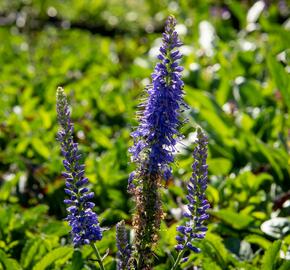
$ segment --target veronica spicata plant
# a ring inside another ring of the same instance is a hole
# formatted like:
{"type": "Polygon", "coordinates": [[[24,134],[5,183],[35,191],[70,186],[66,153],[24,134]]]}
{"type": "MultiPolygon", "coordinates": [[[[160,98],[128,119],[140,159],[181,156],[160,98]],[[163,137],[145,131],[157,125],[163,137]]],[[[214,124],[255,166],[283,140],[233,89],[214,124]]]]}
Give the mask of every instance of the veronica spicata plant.
{"type": "Polygon", "coordinates": [[[181,124],[180,117],[180,113],[185,105],[183,99],[183,83],[181,77],[181,73],[183,69],[179,64],[179,60],[182,56],[178,49],[182,44],[175,29],[176,21],[172,16],[169,16],[166,23],[159,55],[158,56],[159,61],[156,65],[152,77],[152,84],[147,87],[148,99],[140,105],[142,109],[139,115],[139,127],[131,134],[134,139],[134,144],[130,151],[132,155],[132,159],[137,165],[137,169],[129,176],[128,187],[129,191],[134,194],[136,203],[136,211],[133,222],[135,233],[135,246],[138,264],[138,269],[151,269],[153,258],[152,248],[158,239],[158,233],[162,216],[161,202],[159,192],[162,179],[168,180],[171,176],[171,169],[170,165],[174,160],[175,146],[180,137],[178,129],[181,124]]]}
{"type": "MultiPolygon", "coordinates": [[[[139,125],[132,135],[135,144],[130,148],[132,159],[136,164],[136,170],[131,173],[128,182],[128,189],[134,196],[136,204],[136,210],[133,219],[133,224],[135,232],[132,252],[128,239],[124,221],[119,222],[116,227],[117,263],[117,270],[133,269],[144,270],[152,269],[154,256],[153,249],[158,239],[158,234],[163,213],[160,195],[160,190],[163,180],[167,181],[171,176],[172,171],[171,165],[174,161],[175,144],[182,138],[178,130],[182,123],[181,118],[181,111],[188,106],[183,102],[183,83],[181,77],[182,67],[178,64],[182,56],[178,49],[182,45],[175,30],[176,20],[170,15],[167,20],[160,49],[159,60],[152,75],[152,84],[147,87],[148,98],[141,105],[141,111],[139,115],[139,125]]],[[[94,242],[101,240],[103,230],[100,226],[97,215],[93,210],[95,204],[91,201],[95,195],[87,186],[88,180],[85,176],[84,165],[80,163],[81,157],[77,144],[73,139],[73,125],[71,121],[69,106],[63,89],[59,87],[57,91],[57,110],[58,120],[61,128],[58,134],[58,140],[61,145],[62,154],[64,158],[63,163],[66,170],[63,174],[66,179],[66,184],[65,192],[69,197],[63,201],[68,205],[67,210],[68,214],[66,218],[72,228],[71,233],[73,242],[76,247],[90,244],[95,252],[100,269],[104,269],[103,261],[94,242]]],[[[188,192],[187,197],[188,201],[187,210],[184,215],[188,220],[185,225],[178,226],[177,230],[179,234],[176,238],[178,242],[176,249],[179,253],[171,269],[175,270],[181,262],[186,261],[185,252],[191,250],[195,252],[200,252],[193,242],[204,238],[207,229],[204,225],[204,221],[209,218],[206,210],[210,207],[205,197],[205,192],[207,185],[207,138],[202,131],[198,128],[196,145],[193,155],[194,159],[192,176],[187,186],[188,192]]]]}
{"type": "Polygon", "coordinates": [[[188,219],[185,225],[176,227],[179,234],[176,238],[177,242],[176,249],[179,253],[172,270],[176,268],[179,263],[187,260],[187,257],[183,257],[186,250],[188,250],[199,253],[200,249],[194,245],[193,241],[198,241],[204,238],[207,228],[204,223],[209,217],[207,210],[210,206],[205,196],[205,192],[207,187],[208,173],[208,165],[206,164],[207,154],[207,147],[208,141],[206,136],[201,129],[197,129],[197,136],[196,145],[193,154],[194,162],[192,166],[193,173],[187,186],[188,193],[187,198],[188,202],[187,209],[184,213],[184,217],[188,219]]]}
{"type": "Polygon", "coordinates": [[[78,144],[73,141],[73,132],[74,128],[70,116],[69,106],[63,88],[59,87],[57,90],[57,115],[59,124],[61,128],[58,134],[57,138],[61,146],[61,151],[64,158],[63,163],[66,172],[62,173],[66,180],[65,186],[66,184],[65,192],[69,198],[64,200],[64,203],[68,205],[67,210],[68,214],[66,219],[71,227],[72,240],[75,247],[90,244],[96,253],[97,259],[101,269],[104,269],[100,255],[94,243],[102,239],[102,230],[99,225],[97,214],[92,210],[95,205],[91,200],[94,198],[94,193],[89,191],[87,186],[88,180],[84,175],[85,171],[84,170],[85,166],[80,161],[81,155],[78,149],[78,144]]]}

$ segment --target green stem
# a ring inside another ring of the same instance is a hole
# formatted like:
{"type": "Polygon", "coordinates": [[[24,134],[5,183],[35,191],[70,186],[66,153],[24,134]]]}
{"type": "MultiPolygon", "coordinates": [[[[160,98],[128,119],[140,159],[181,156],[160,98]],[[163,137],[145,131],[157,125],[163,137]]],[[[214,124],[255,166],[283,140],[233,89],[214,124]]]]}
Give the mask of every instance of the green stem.
{"type": "Polygon", "coordinates": [[[91,243],[91,247],[92,247],[97,258],[97,261],[99,265],[101,270],[105,270],[103,263],[103,261],[99,252],[98,249],[94,243],[91,243]]]}
{"type": "Polygon", "coordinates": [[[179,263],[181,260],[185,251],[186,250],[182,250],[181,253],[180,251],[175,262],[171,269],[171,270],[175,270],[179,264],[179,263]]]}

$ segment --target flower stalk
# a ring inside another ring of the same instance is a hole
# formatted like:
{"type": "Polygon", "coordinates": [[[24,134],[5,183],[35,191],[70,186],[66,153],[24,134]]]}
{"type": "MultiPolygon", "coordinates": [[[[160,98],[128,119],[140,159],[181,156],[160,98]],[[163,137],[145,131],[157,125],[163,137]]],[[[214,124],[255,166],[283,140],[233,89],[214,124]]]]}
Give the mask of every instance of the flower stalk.
{"type": "Polygon", "coordinates": [[[85,172],[85,166],[80,162],[81,158],[81,155],[78,148],[78,144],[74,142],[73,133],[74,128],[71,120],[69,107],[66,96],[63,89],[60,86],[57,90],[57,114],[60,127],[57,138],[61,146],[61,151],[64,158],[63,163],[66,172],[62,173],[66,180],[65,187],[66,185],[65,192],[69,197],[63,201],[68,205],[67,210],[68,215],[66,219],[71,227],[72,240],[75,247],[77,247],[90,244],[96,254],[98,263],[99,263],[101,269],[104,269],[101,257],[94,243],[102,239],[102,230],[99,225],[97,214],[92,210],[95,205],[91,200],[94,198],[94,193],[90,191],[87,185],[89,180],[84,176],[85,172]]]}
{"type": "Polygon", "coordinates": [[[159,191],[162,185],[163,180],[167,181],[171,176],[172,169],[170,165],[174,160],[175,145],[181,136],[178,129],[181,124],[180,117],[182,108],[186,106],[183,100],[183,83],[181,77],[181,72],[183,69],[179,64],[179,60],[182,56],[178,49],[182,44],[175,30],[176,20],[170,15],[167,20],[158,58],[159,60],[152,75],[152,84],[147,87],[148,99],[140,105],[142,109],[139,115],[139,127],[131,134],[134,140],[134,144],[130,151],[132,155],[132,160],[137,164],[137,168],[130,176],[128,182],[128,190],[134,195],[136,204],[136,210],[133,220],[133,224],[135,231],[135,246],[138,264],[138,269],[151,269],[154,257],[153,254],[153,249],[158,239],[158,233],[163,215],[161,201],[159,191]]]}
{"type": "Polygon", "coordinates": [[[207,210],[210,206],[205,196],[205,192],[207,187],[208,173],[208,165],[206,164],[207,154],[207,146],[208,142],[207,138],[201,129],[198,127],[197,134],[196,146],[193,153],[194,162],[192,166],[193,172],[187,187],[188,191],[187,199],[188,201],[187,210],[184,214],[184,217],[188,219],[185,225],[178,226],[177,230],[179,234],[175,237],[178,243],[175,248],[179,253],[175,263],[171,270],[175,269],[180,261],[185,261],[188,259],[183,257],[183,253],[187,250],[197,253],[202,251],[192,243],[195,241],[199,241],[203,239],[208,228],[203,224],[209,217],[207,210]]]}
{"type": "Polygon", "coordinates": [[[102,259],[97,247],[95,244],[96,243],[91,243],[91,247],[92,247],[95,254],[97,258],[97,261],[101,270],[105,270],[105,268],[103,264],[103,259],[102,259]]]}

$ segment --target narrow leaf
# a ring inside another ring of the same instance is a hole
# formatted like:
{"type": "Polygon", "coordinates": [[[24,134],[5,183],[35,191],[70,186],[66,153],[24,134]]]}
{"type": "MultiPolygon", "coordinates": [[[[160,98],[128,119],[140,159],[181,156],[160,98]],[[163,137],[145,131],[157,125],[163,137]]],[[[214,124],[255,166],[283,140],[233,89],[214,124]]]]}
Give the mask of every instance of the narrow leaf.
{"type": "Polygon", "coordinates": [[[272,245],[265,253],[262,260],[262,268],[260,269],[267,270],[274,270],[276,269],[275,266],[276,261],[279,256],[279,252],[281,247],[281,240],[276,240],[272,245]]]}
{"type": "Polygon", "coordinates": [[[33,270],[44,270],[49,266],[59,259],[63,258],[63,257],[73,253],[73,248],[71,247],[66,246],[64,247],[60,247],[55,249],[50,252],[45,256],[34,266],[33,270]]]}

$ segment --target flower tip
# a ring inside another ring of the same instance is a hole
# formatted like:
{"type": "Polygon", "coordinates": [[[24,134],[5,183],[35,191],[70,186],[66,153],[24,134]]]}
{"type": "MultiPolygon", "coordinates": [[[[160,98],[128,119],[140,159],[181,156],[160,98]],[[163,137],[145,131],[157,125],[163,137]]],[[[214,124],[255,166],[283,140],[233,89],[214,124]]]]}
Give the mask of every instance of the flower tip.
{"type": "Polygon", "coordinates": [[[169,25],[175,26],[176,24],[176,19],[174,15],[172,14],[170,14],[167,18],[166,24],[171,24],[169,25]]]}
{"type": "Polygon", "coordinates": [[[126,221],[122,220],[116,224],[117,229],[120,228],[126,227],[125,226],[125,222],[126,221]]]}
{"type": "Polygon", "coordinates": [[[171,33],[173,32],[175,27],[177,23],[177,22],[174,16],[173,15],[169,15],[167,18],[165,25],[165,33],[168,32],[166,33],[171,33]]]}
{"type": "Polygon", "coordinates": [[[56,94],[57,98],[64,95],[64,91],[63,87],[59,86],[57,88],[56,94]]]}

